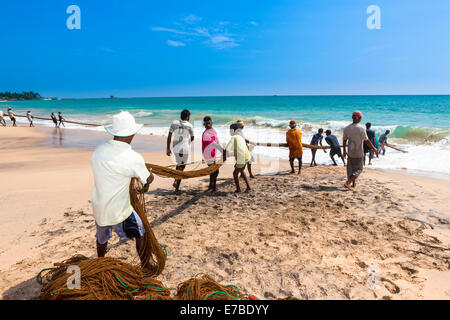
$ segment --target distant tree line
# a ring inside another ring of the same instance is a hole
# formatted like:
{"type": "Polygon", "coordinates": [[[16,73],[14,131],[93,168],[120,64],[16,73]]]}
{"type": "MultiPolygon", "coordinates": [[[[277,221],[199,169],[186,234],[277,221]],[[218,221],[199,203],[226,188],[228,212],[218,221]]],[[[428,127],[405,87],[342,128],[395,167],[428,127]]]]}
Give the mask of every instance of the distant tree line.
{"type": "Polygon", "coordinates": [[[4,92],[0,92],[0,99],[3,100],[37,100],[42,99],[41,95],[32,91],[19,93],[15,92],[10,92],[6,91],[4,92]]]}

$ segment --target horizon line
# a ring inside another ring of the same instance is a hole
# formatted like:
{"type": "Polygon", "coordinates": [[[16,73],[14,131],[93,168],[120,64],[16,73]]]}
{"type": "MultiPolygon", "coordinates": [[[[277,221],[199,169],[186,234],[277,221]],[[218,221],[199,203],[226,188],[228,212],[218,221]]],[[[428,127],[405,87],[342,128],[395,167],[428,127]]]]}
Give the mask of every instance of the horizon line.
{"type": "MultiPolygon", "coordinates": [[[[393,93],[391,94],[283,94],[251,95],[253,94],[245,95],[184,95],[162,96],[112,96],[115,98],[111,98],[111,96],[83,97],[53,97],[59,99],[123,99],[151,98],[195,98],[228,97],[316,97],[349,96],[450,96],[450,93],[416,93],[412,94],[404,93],[393,93]]],[[[47,98],[53,98],[48,96],[47,98]]]]}

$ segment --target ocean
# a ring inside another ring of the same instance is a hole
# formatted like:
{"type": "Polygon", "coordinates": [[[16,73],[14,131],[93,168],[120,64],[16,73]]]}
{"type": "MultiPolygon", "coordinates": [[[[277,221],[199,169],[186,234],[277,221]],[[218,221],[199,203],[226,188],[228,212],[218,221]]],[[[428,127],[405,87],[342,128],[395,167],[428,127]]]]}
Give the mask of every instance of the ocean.
{"type": "MultiPolygon", "coordinates": [[[[312,136],[319,128],[330,129],[341,140],[343,128],[351,122],[351,115],[354,110],[360,110],[363,114],[362,124],[369,121],[378,135],[390,128],[389,142],[400,146],[409,153],[402,153],[388,148],[387,156],[382,156],[374,161],[373,168],[404,170],[414,173],[450,179],[450,95],[410,95],[396,96],[253,96],[142,98],[92,99],[75,99],[42,101],[9,101],[0,103],[0,108],[5,111],[8,106],[12,107],[17,114],[25,114],[27,110],[31,110],[33,115],[49,117],[50,113],[61,111],[67,120],[105,124],[110,124],[112,115],[122,110],[127,110],[135,116],[137,122],[146,124],[139,134],[167,135],[169,126],[173,120],[178,119],[180,111],[185,108],[191,110],[191,121],[194,126],[196,136],[201,137],[203,116],[211,115],[220,139],[224,143],[229,137],[229,124],[238,119],[242,119],[245,124],[244,132],[251,141],[264,142],[284,142],[289,120],[295,119],[303,133],[303,143],[309,143],[312,136]]],[[[255,147],[252,152],[265,157],[287,159],[288,151],[284,148],[255,147]]],[[[318,151],[316,158],[318,164],[332,164],[327,154],[318,151]]],[[[67,124],[67,128],[74,127],[89,130],[104,130],[97,128],[67,124]]],[[[37,125],[54,126],[50,121],[36,120],[37,125]]],[[[307,149],[302,160],[307,164],[312,156],[307,149]]],[[[18,117],[18,123],[27,123],[26,119],[18,117]]]]}

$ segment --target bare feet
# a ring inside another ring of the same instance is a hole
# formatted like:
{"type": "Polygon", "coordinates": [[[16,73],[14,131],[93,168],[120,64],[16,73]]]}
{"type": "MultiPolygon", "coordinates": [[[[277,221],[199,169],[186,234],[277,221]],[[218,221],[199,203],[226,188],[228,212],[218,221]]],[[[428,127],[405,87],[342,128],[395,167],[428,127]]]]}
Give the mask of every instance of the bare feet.
{"type": "Polygon", "coordinates": [[[348,190],[352,190],[350,185],[348,181],[344,183],[344,185],[348,190]]]}

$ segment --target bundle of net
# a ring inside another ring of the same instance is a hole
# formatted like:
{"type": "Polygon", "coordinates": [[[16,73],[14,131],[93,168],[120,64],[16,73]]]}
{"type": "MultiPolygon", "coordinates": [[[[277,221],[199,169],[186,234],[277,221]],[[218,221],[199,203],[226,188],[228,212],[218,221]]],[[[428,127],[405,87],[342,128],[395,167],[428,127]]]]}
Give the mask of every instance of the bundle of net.
{"type": "Polygon", "coordinates": [[[43,286],[38,300],[130,300],[136,299],[155,300],[167,300],[171,299],[169,290],[164,287],[162,283],[147,273],[142,268],[124,262],[115,258],[108,257],[87,259],[89,258],[79,255],[77,255],[63,262],[55,264],[56,268],[49,268],[45,274],[40,273],[37,279],[43,286]]]}

